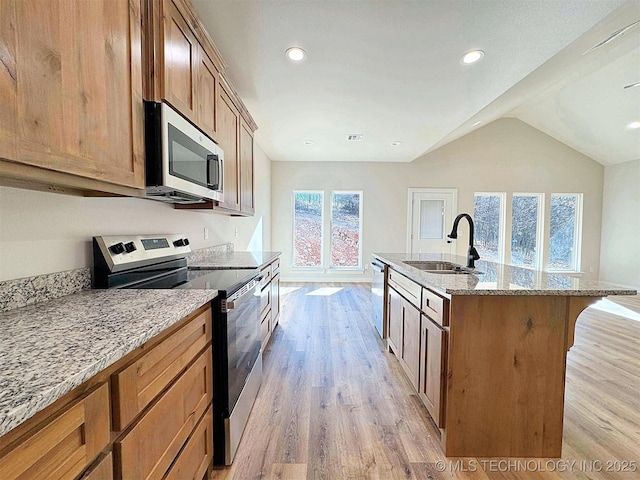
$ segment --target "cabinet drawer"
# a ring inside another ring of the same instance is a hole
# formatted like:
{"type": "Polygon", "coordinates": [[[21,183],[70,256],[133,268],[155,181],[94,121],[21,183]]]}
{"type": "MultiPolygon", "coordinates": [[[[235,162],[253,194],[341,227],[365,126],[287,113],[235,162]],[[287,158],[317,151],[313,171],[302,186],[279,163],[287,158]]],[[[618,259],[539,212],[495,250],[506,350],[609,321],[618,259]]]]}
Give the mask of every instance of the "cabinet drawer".
{"type": "Polygon", "coordinates": [[[423,289],[422,296],[422,309],[433,321],[442,326],[448,326],[448,301],[427,289],[423,289]]]}
{"type": "Polygon", "coordinates": [[[19,478],[26,479],[54,478],[59,479],[74,479],[94,460],[101,450],[107,446],[110,440],[109,397],[108,385],[105,383],[82,398],[73,403],[54,419],[43,423],[36,433],[29,436],[5,456],[0,459],[0,479],[7,480],[19,478]]]}
{"type": "Polygon", "coordinates": [[[211,340],[211,310],[208,306],[205,311],[196,312],[194,318],[177,331],[127,367],[112,376],[113,386],[114,412],[114,430],[118,431],[122,430],[184,369],[211,340]]]}
{"type": "Polygon", "coordinates": [[[203,479],[208,471],[209,466],[212,462],[212,448],[213,444],[212,435],[212,415],[211,406],[209,409],[196,427],[192,435],[174,463],[164,480],[203,479]]]}
{"type": "Polygon", "coordinates": [[[198,358],[139,420],[126,435],[114,443],[114,452],[116,459],[116,466],[121,469],[119,478],[128,479],[158,479],[164,476],[193,430],[195,425],[210,405],[212,400],[212,359],[211,348],[207,348],[198,358]]]}
{"type": "Polygon", "coordinates": [[[271,274],[273,278],[274,276],[280,272],[280,260],[278,257],[278,259],[274,261],[271,265],[271,274]]]}
{"type": "Polygon", "coordinates": [[[263,267],[260,271],[260,275],[263,277],[261,281],[261,285],[262,287],[268,284],[271,280],[272,275],[271,266],[263,267]]]}
{"type": "Polygon", "coordinates": [[[394,287],[399,293],[418,308],[421,308],[421,301],[422,287],[403,275],[389,268],[388,283],[389,285],[394,287]]]}

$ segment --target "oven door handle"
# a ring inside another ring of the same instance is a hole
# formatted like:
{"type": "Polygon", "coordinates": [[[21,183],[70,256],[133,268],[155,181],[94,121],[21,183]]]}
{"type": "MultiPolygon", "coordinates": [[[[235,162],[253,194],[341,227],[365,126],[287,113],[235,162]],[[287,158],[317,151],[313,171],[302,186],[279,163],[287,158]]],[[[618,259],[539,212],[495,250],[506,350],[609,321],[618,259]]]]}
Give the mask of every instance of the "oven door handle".
{"type": "MultiPolygon", "coordinates": [[[[239,297],[231,301],[227,300],[226,305],[225,311],[229,311],[234,309],[238,307],[238,306],[246,301],[255,294],[256,289],[259,287],[259,283],[257,283],[255,286],[239,297]]],[[[258,281],[259,282],[261,279],[261,277],[258,281]]]]}

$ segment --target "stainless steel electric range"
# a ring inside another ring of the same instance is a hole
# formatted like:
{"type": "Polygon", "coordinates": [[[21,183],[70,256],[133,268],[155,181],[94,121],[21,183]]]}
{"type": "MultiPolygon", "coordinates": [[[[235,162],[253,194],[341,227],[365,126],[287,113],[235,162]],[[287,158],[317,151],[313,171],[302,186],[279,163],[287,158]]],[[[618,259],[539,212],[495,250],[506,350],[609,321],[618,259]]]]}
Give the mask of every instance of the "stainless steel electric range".
{"type": "Polygon", "coordinates": [[[228,465],[232,462],[261,383],[262,371],[260,320],[260,275],[258,269],[222,270],[188,270],[186,255],[190,252],[189,241],[184,235],[161,235],[107,236],[93,238],[93,252],[94,262],[92,288],[161,289],[218,289],[218,295],[212,302],[213,384],[214,388],[213,411],[214,416],[213,435],[214,445],[213,460],[215,465],[228,465]]]}

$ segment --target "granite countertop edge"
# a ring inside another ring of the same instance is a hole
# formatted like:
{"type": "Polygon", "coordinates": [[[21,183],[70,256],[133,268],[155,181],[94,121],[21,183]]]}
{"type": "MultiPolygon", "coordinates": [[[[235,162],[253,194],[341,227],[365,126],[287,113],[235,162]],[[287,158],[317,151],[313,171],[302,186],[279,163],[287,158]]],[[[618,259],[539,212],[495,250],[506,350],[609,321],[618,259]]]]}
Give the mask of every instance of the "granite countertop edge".
{"type": "MultiPolygon", "coordinates": [[[[391,266],[396,270],[422,286],[446,296],[456,295],[477,296],[594,296],[621,295],[637,295],[637,290],[625,286],[595,281],[582,281],[586,286],[581,287],[553,288],[528,287],[502,288],[475,288],[482,274],[437,274],[429,273],[403,263],[403,260],[422,260],[449,261],[463,265],[466,261],[465,257],[446,254],[414,254],[392,253],[372,253],[373,257],[391,266]]],[[[566,274],[537,271],[494,262],[484,261],[478,262],[477,269],[481,272],[484,267],[500,269],[505,270],[507,275],[514,273],[524,273],[530,276],[536,276],[541,279],[556,278],[562,278],[569,282],[579,284],[580,280],[566,274]]]]}
{"type": "Polygon", "coordinates": [[[0,313],[0,336],[0,390],[5,391],[0,393],[0,437],[12,430],[83,383],[124,357],[216,297],[217,290],[89,290],[52,300],[0,313]],[[40,337],[34,340],[34,332],[40,337]]]}

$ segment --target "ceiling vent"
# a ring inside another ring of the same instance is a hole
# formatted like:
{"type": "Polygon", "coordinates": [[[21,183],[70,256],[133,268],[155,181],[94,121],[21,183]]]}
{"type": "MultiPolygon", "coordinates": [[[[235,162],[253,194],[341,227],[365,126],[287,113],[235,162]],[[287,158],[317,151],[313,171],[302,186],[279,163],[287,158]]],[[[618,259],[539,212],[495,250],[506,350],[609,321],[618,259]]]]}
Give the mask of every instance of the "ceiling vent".
{"type": "Polygon", "coordinates": [[[362,141],[363,139],[363,134],[348,134],[346,140],[350,142],[355,142],[362,141]]]}

